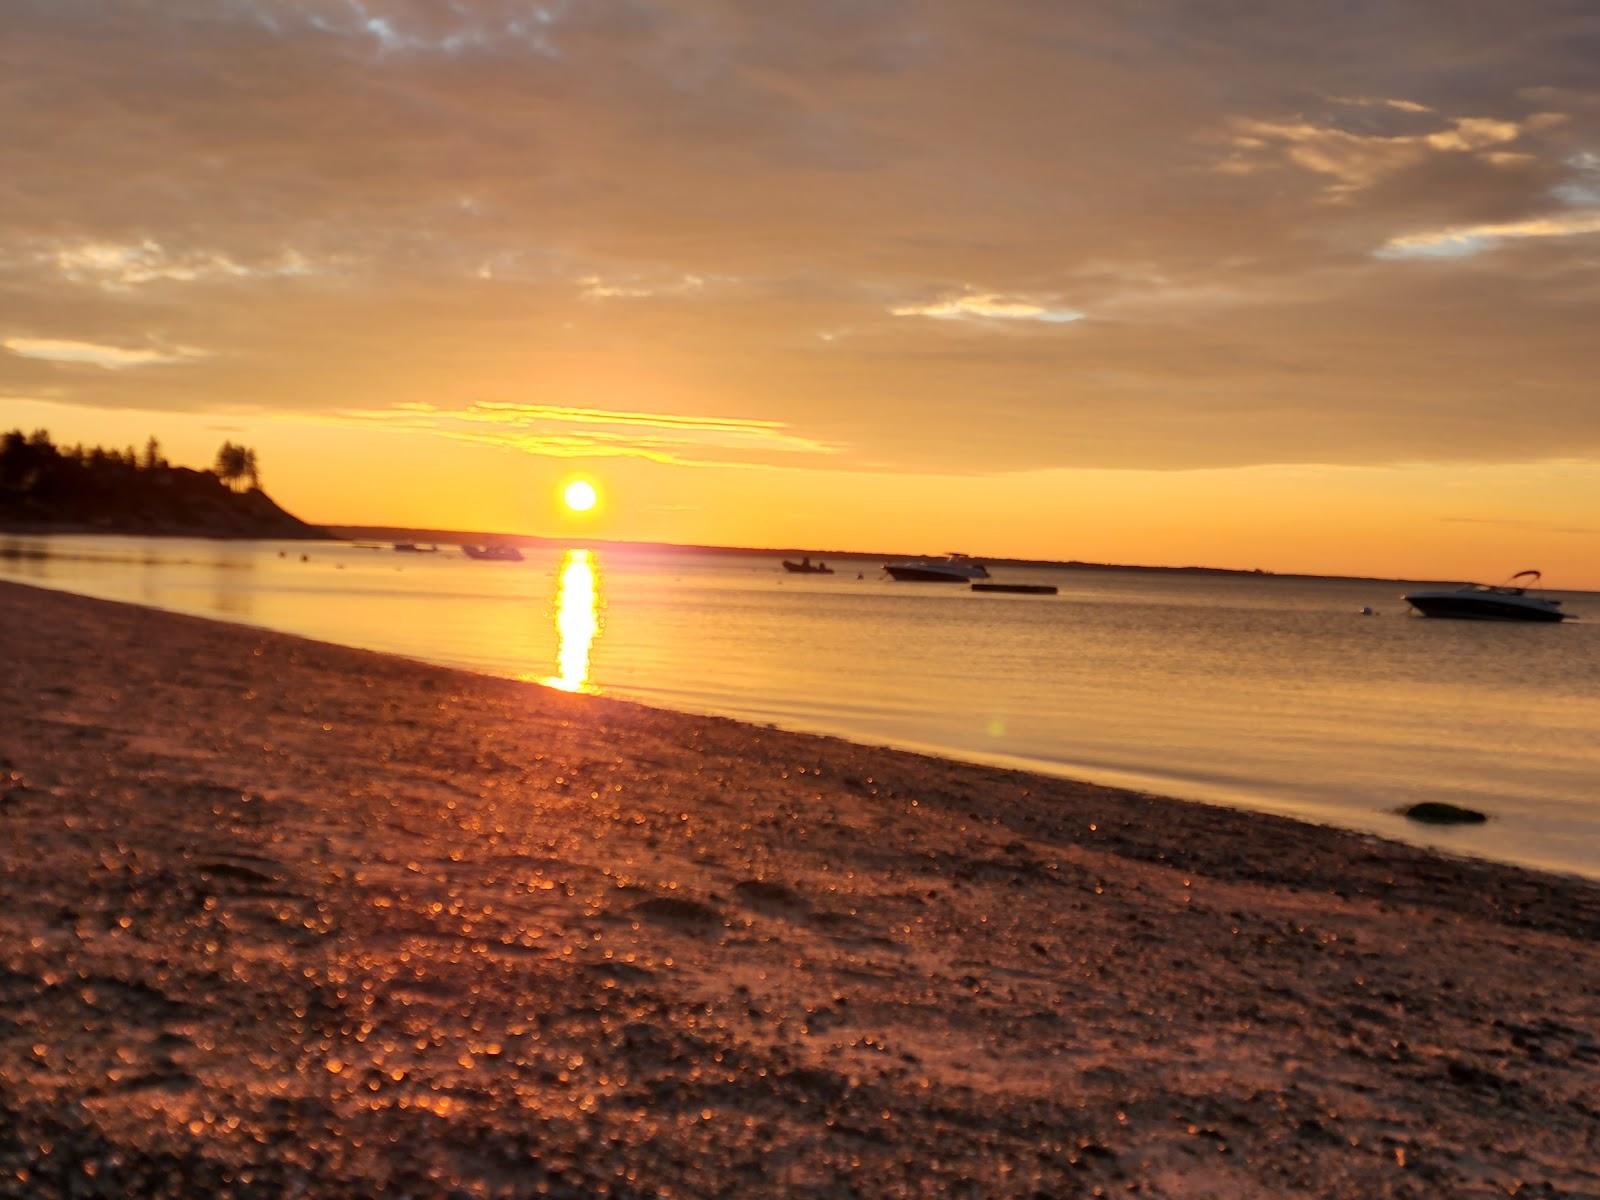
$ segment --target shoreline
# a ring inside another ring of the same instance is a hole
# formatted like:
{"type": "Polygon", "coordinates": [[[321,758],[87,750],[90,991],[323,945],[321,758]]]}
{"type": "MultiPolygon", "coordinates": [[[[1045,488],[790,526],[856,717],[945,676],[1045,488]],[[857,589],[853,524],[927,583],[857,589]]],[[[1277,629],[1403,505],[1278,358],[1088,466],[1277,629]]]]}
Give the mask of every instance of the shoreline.
{"type": "Polygon", "coordinates": [[[802,728],[714,711],[671,706],[612,692],[569,693],[521,675],[329,641],[260,624],[136,602],[103,598],[49,584],[0,578],[0,588],[12,586],[172,616],[243,631],[254,631],[313,645],[372,655],[423,668],[508,683],[694,720],[722,721],[756,732],[767,732],[918,759],[935,768],[960,766],[1106,792],[1141,801],[1194,806],[1247,818],[1259,818],[1370,841],[1386,847],[1409,851],[1447,863],[1499,867],[1600,888],[1600,874],[1503,859],[1414,842],[1378,831],[1249,803],[1248,797],[1233,800],[1183,796],[1159,790],[1092,779],[1064,763],[1058,771],[1013,756],[973,754],[962,756],[930,743],[863,740],[846,733],[802,728]]]}
{"type": "Polygon", "coordinates": [[[1600,885],[1578,878],[1423,850],[1354,831],[539,687],[230,623],[1,582],[0,897],[12,919],[0,928],[0,1131],[0,1179],[158,1195],[438,1193],[648,1196],[1137,1194],[1163,1196],[1431,1196],[1489,1189],[1541,1197],[1600,1189],[1600,1115],[1588,1090],[1600,1062],[1600,885]]]}
{"type": "MultiPolygon", "coordinates": [[[[770,548],[565,537],[531,534],[334,523],[309,525],[319,533],[296,537],[114,530],[86,527],[22,528],[0,522],[0,534],[23,536],[104,536],[253,541],[330,541],[349,543],[367,540],[410,540],[452,545],[503,542],[520,547],[549,548],[592,546],[615,551],[662,551],[709,557],[744,557],[770,559],[808,555],[841,560],[872,561],[916,557],[908,552],[875,552],[797,547],[770,548]]],[[[1009,557],[978,556],[986,563],[1009,568],[1118,573],[1143,573],[1184,578],[1236,578],[1296,581],[1447,586],[1465,584],[1463,579],[1434,579],[1284,571],[1198,565],[1152,565],[1009,557]]],[[[1566,595],[1600,596],[1600,588],[1551,588],[1566,595]]]]}
{"type": "Polygon", "coordinates": [[[10,521],[0,521],[0,536],[41,537],[112,537],[241,542],[326,542],[343,540],[322,527],[307,524],[305,531],[241,532],[196,526],[186,528],[174,525],[159,529],[103,526],[85,522],[50,523],[10,521]]]}
{"type": "MultiPolygon", "coordinates": [[[[1297,822],[1321,829],[1336,830],[1422,850],[1445,859],[1510,866],[1564,878],[1600,884],[1600,863],[1583,866],[1539,860],[1528,856],[1496,857],[1478,850],[1445,845],[1449,826],[1408,825],[1400,809],[1375,807],[1365,809],[1321,808],[1277,800],[1271,795],[1151,773],[1138,766],[1095,768],[1064,762],[1028,759],[1025,755],[989,754],[905,738],[897,740],[820,723],[807,727],[802,723],[788,724],[759,715],[698,708],[691,703],[678,706],[607,690],[600,697],[691,717],[720,718],[763,729],[833,739],[864,748],[908,753],[939,761],[1019,773],[1166,800],[1297,822]]],[[[526,672],[497,671],[485,665],[457,660],[423,658],[394,650],[357,646],[342,642],[325,642],[312,635],[214,613],[201,613],[119,598],[103,600],[242,628],[267,630],[317,643],[392,656],[411,662],[501,680],[532,682],[526,672]]],[[[0,578],[0,582],[98,599],[85,593],[44,581],[0,578]]],[[[1490,821],[1502,819],[1491,811],[1490,821]]]]}

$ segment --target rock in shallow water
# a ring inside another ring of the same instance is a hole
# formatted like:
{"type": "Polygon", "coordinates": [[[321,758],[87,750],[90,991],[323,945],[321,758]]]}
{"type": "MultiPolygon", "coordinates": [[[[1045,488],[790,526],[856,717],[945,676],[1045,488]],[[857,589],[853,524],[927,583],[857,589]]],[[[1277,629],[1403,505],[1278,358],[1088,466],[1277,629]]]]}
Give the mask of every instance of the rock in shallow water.
{"type": "Polygon", "coordinates": [[[1479,811],[1458,806],[1445,802],[1434,801],[1417,803],[1401,810],[1401,814],[1414,821],[1431,824],[1482,824],[1488,820],[1487,815],[1479,811]]]}

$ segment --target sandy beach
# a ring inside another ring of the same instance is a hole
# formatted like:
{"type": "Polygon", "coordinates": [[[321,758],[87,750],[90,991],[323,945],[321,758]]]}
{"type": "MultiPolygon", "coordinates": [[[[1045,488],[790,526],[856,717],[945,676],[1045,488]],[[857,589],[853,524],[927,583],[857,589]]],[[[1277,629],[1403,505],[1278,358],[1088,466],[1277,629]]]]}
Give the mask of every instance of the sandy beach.
{"type": "Polygon", "coordinates": [[[0,583],[0,1195],[738,1197],[1600,1197],[1600,885],[1429,853],[1328,828],[560,692],[188,617],[0,583]]]}

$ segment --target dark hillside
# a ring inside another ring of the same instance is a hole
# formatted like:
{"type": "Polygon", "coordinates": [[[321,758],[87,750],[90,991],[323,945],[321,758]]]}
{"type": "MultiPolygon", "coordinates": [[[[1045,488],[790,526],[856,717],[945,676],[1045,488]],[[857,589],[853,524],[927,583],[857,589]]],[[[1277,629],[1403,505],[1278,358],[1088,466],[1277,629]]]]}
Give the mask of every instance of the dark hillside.
{"type": "Polygon", "coordinates": [[[320,539],[331,536],[324,530],[301,521],[284,510],[256,486],[236,491],[213,472],[173,466],[161,459],[153,441],[142,461],[129,452],[56,448],[42,432],[27,438],[17,430],[0,438],[0,529],[16,532],[90,532],[235,538],[320,539]]]}

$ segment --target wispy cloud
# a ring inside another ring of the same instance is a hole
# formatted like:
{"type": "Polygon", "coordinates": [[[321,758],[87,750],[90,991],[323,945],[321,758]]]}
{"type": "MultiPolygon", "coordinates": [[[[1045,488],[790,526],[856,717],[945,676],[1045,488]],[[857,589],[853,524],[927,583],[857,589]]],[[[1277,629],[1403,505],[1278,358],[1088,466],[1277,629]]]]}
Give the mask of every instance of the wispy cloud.
{"type": "Polygon", "coordinates": [[[793,433],[785,422],[736,418],[484,401],[459,409],[446,409],[423,403],[410,403],[383,410],[348,410],[338,415],[341,420],[435,433],[455,440],[500,446],[550,458],[633,457],[673,465],[774,466],[773,456],[835,454],[837,446],[793,433]]]}
{"type": "Polygon", "coordinates": [[[10,337],[0,340],[0,345],[17,356],[71,365],[88,365],[110,370],[119,370],[144,366],[187,363],[210,357],[210,352],[193,347],[179,346],[166,349],[132,348],[74,340],[10,337]]]}
{"type": "Polygon", "coordinates": [[[1569,157],[1566,164],[1575,177],[1552,188],[1552,196],[1571,207],[1600,207],[1600,153],[1585,151],[1569,157]]]}
{"type": "Polygon", "coordinates": [[[1502,149],[1520,138],[1528,127],[1545,128],[1564,119],[1561,114],[1538,114],[1524,122],[1482,116],[1442,117],[1427,107],[1406,101],[1341,98],[1335,102],[1356,107],[1383,107],[1405,114],[1406,122],[1414,126],[1424,119],[1445,123],[1434,128],[1392,132],[1356,131],[1331,122],[1318,122],[1303,117],[1275,120],[1237,118],[1232,122],[1231,155],[1216,167],[1225,174],[1251,175],[1285,163],[1330,179],[1329,195],[1340,199],[1369,187],[1386,176],[1440,154],[1475,155],[1496,166],[1525,160],[1502,149]]]}
{"type": "Polygon", "coordinates": [[[959,296],[947,297],[927,304],[909,304],[890,308],[893,316],[976,322],[1040,322],[1054,324],[1069,323],[1083,319],[1086,314],[1078,310],[1057,305],[1054,301],[1033,297],[1008,297],[995,293],[970,291],[959,296]]]}
{"type": "Polygon", "coordinates": [[[1389,108],[1399,111],[1411,113],[1429,113],[1434,111],[1430,106],[1407,99],[1363,96],[1341,96],[1335,95],[1327,98],[1334,103],[1355,107],[1364,107],[1389,108]]]}
{"type": "Polygon", "coordinates": [[[1495,248],[1509,241],[1574,237],[1600,233],[1600,209],[1533,217],[1517,221],[1460,225],[1392,237],[1375,252],[1377,257],[1390,259],[1470,257],[1495,248]]]}
{"type": "Polygon", "coordinates": [[[584,276],[578,280],[582,297],[587,300],[634,299],[667,296],[681,296],[697,294],[705,288],[706,280],[698,275],[686,274],[670,280],[648,280],[636,276],[610,279],[597,275],[584,276]]]}
{"type": "Polygon", "coordinates": [[[310,263],[295,251],[287,251],[270,261],[246,264],[224,253],[208,250],[175,251],[150,238],[134,242],[121,242],[86,240],[57,245],[45,252],[45,256],[66,279],[119,291],[159,282],[196,282],[234,279],[299,276],[311,273],[310,263]]]}
{"type": "Polygon", "coordinates": [[[557,54],[549,38],[562,6],[558,0],[549,4],[523,3],[485,7],[486,13],[455,2],[435,6],[387,5],[378,0],[305,0],[295,5],[266,5],[257,0],[234,0],[252,14],[258,23],[276,33],[284,33],[291,22],[307,26],[323,34],[361,40],[386,54],[421,54],[457,56],[473,52],[518,49],[549,57],[557,54]]]}

